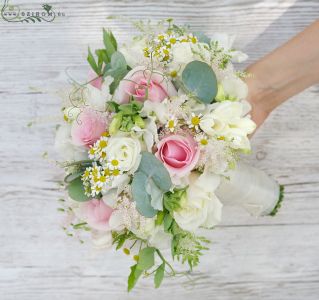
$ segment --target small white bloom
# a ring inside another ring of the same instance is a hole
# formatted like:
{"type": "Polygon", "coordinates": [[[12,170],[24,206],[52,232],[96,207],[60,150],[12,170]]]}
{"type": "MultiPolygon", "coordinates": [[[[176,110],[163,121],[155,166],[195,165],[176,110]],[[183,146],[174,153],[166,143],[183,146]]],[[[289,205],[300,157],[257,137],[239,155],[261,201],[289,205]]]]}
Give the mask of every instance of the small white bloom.
{"type": "Polygon", "coordinates": [[[110,88],[109,90],[110,85],[113,81],[113,79],[111,76],[107,76],[104,80],[104,81],[101,87],[101,90],[95,87],[90,84],[86,85],[86,86],[83,92],[83,96],[86,105],[95,110],[105,112],[106,108],[106,102],[110,101],[112,97],[110,93],[110,88]]]}
{"type": "Polygon", "coordinates": [[[178,123],[177,119],[173,116],[171,116],[167,122],[165,126],[170,132],[174,132],[178,123]]]}
{"type": "Polygon", "coordinates": [[[220,177],[210,172],[205,172],[200,175],[196,172],[192,172],[190,176],[190,184],[186,191],[186,194],[181,201],[181,208],[174,212],[174,218],[177,223],[182,229],[191,231],[193,232],[200,227],[210,228],[218,224],[221,220],[222,204],[216,196],[214,192],[220,182],[220,177]]]}
{"type": "Polygon", "coordinates": [[[248,94],[248,88],[245,82],[236,76],[227,76],[222,80],[221,84],[223,87],[225,95],[230,99],[241,100],[246,99],[248,94]]]}

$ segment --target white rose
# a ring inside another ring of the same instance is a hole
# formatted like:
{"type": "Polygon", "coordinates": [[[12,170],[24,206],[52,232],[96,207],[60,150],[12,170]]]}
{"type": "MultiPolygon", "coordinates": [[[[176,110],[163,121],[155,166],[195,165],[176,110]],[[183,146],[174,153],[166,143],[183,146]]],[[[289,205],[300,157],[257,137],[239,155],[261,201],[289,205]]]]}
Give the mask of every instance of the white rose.
{"type": "Polygon", "coordinates": [[[141,153],[141,147],[140,142],[136,139],[130,137],[114,136],[109,139],[108,144],[106,151],[109,159],[118,161],[120,170],[125,172],[129,172],[133,173],[137,168],[140,162],[141,156],[140,151],[141,153]]]}
{"type": "Polygon", "coordinates": [[[212,173],[206,172],[200,175],[196,171],[190,174],[190,184],[186,192],[186,194],[181,201],[181,208],[174,213],[174,219],[181,228],[185,230],[194,231],[200,227],[210,228],[218,224],[221,220],[222,204],[216,196],[214,192],[220,182],[220,177],[212,173]]]}

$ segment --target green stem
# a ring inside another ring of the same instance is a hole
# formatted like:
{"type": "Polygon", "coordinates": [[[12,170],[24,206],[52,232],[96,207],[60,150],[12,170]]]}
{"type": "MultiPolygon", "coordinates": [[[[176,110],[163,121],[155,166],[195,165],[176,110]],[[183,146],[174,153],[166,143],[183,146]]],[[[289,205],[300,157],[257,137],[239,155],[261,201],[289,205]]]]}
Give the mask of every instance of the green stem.
{"type": "Polygon", "coordinates": [[[176,275],[176,272],[169,262],[166,260],[158,249],[156,249],[156,251],[158,255],[161,259],[163,262],[164,263],[171,269],[173,277],[174,276],[176,275]]]}

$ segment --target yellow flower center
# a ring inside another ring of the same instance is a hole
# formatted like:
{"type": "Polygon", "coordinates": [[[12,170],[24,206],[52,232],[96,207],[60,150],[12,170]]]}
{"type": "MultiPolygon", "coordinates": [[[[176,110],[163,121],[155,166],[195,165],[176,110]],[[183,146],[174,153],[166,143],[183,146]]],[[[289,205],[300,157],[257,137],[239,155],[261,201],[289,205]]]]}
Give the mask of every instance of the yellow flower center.
{"type": "Polygon", "coordinates": [[[168,124],[168,128],[173,129],[175,126],[174,120],[169,120],[168,124]]]}
{"type": "Polygon", "coordinates": [[[173,78],[175,78],[177,75],[177,71],[173,70],[174,71],[170,72],[170,76],[173,78]]]}
{"type": "Polygon", "coordinates": [[[118,166],[119,165],[119,161],[115,159],[114,158],[111,162],[112,165],[114,166],[118,166]]]}
{"type": "Polygon", "coordinates": [[[99,144],[100,149],[101,148],[105,148],[107,146],[107,142],[105,140],[101,140],[99,144]]]}
{"type": "Polygon", "coordinates": [[[192,117],[191,121],[192,125],[196,126],[199,125],[200,121],[200,118],[197,116],[193,116],[195,117],[192,117]]]}
{"type": "Polygon", "coordinates": [[[208,143],[207,139],[204,138],[200,140],[201,145],[205,145],[204,146],[208,144],[208,143]]]}
{"type": "Polygon", "coordinates": [[[176,39],[174,38],[170,38],[170,42],[171,44],[175,44],[176,43],[176,39]]]}
{"type": "Polygon", "coordinates": [[[112,175],[114,176],[118,176],[120,173],[121,172],[117,169],[115,169],[114,171],[113,169],[112,175]]]}

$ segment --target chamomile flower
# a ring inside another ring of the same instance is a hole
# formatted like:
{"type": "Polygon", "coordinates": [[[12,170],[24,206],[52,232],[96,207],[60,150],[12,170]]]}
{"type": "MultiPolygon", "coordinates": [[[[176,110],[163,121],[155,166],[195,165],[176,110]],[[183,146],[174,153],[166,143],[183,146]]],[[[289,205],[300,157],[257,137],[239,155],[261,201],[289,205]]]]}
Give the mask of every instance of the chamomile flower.
{"type": "Polygon", "coordinates": [[[197,142],[198,142],[200,146],[207,146],[209,141],[208,138],[208,136],[203,133],[200,133],[196,135],[195,138],[197,142]]]}
{"type": "Polygon", "coordinates": [[[173,116],[172,116],[167,122],[165,126],[170,132],[174,132],[178,123],[177,119],[173,116]]]}
{"type": "Polygon", "coordinates": [[[93,160],[98,161],[102,163],[107,159],[106,148],[108,144],[108,133],[104,133],[99,140],[96,141],[93,146],[89,149],[88,154],[89,158],[93,160]]]}
{"type": "Polygon", "coordinates": [[[201,119],[203,116],[201,113],[199,114],[192,113],[191,116],[191,118],[187,121],[188,127],[194,129],[196,131],[200,130],[199,129],[199,126],[201,119]]]}

